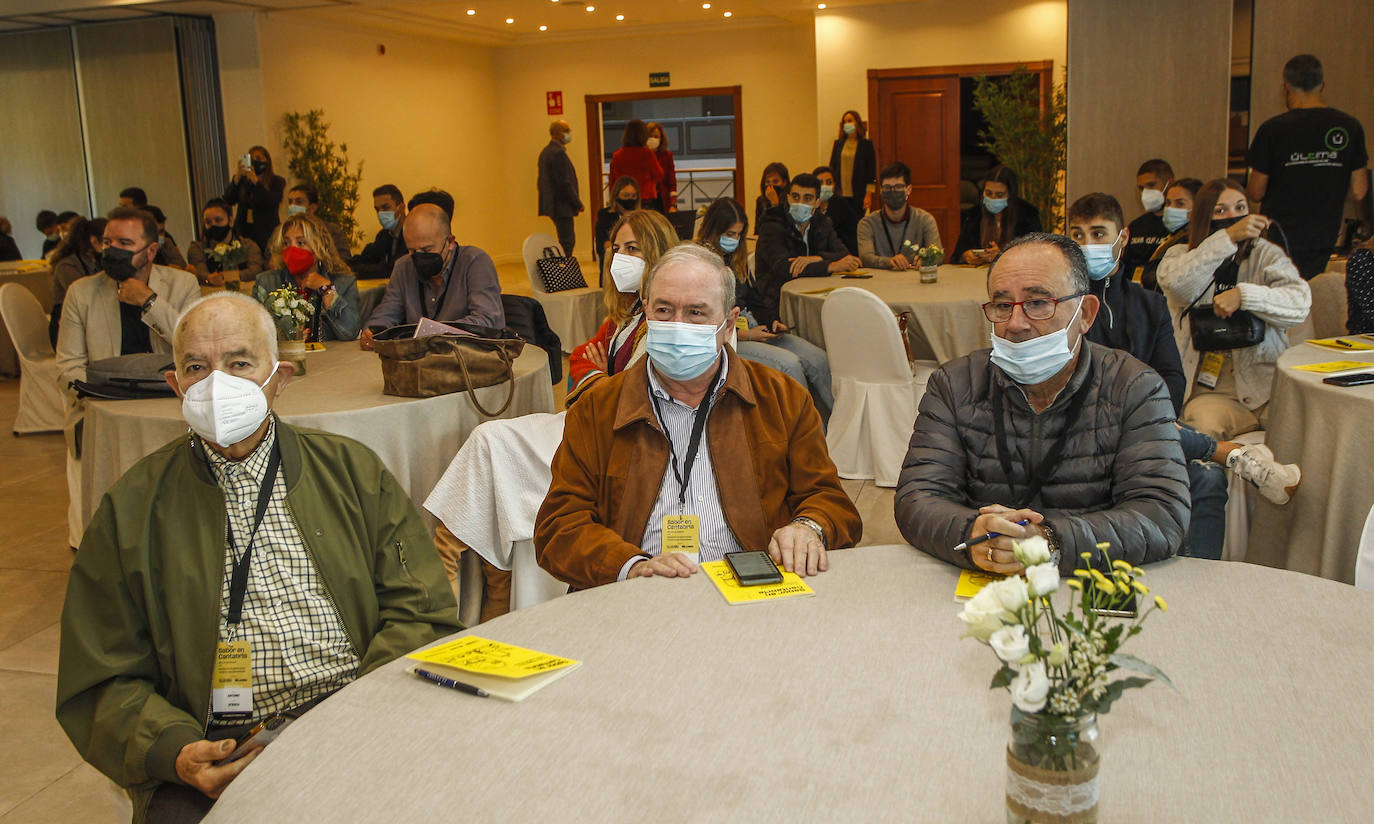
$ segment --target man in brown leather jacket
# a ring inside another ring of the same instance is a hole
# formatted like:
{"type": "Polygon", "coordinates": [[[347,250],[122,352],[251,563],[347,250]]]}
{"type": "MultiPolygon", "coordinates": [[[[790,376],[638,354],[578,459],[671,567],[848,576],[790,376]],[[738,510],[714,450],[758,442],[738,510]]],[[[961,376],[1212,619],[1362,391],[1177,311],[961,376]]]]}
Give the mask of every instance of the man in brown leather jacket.
{"type": "Polygon", "coordinates": [[[635,367],[596,385],[568,412],[564,439],[552,463],[553,482],[539,513],[534,539],[540,566],[577,589],[642,576],[686,577],[696,572],[698,562],[717,560],[730,551],[764,549],[787,570],[810,576],[827,569],[826,551],[854,545],[863,530],[857,511],[841,487],[827,448],[819,416],[805,388],[775,370],[740,359],[727,344],[735,320],[734,277],[716,254],[692,243],[671,249],[646,276],[644,285],[648,356],[635,367]]]}

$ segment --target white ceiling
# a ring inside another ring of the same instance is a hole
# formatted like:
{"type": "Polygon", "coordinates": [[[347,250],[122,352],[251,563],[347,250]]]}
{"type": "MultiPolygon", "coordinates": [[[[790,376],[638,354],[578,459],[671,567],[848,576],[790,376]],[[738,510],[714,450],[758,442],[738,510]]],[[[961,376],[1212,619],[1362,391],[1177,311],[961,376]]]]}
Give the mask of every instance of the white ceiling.
{"type": "MultiPolygon", "coordinates": [[[[642,32],[646,29],[696,29],[715,26],[757,27],[809,21],[817,10],[816,0],[711,0],[707,9],[701,0],[461,0],[0,0],[0,30],[135,18],[158,14],[208,15],[248,11],[303,15],[318,19],[495,45],[604,36],[609,31],[642,32]]],[[[827,4],[832,8],[879,4],[886,0],[839,0],[827,4]]]]}

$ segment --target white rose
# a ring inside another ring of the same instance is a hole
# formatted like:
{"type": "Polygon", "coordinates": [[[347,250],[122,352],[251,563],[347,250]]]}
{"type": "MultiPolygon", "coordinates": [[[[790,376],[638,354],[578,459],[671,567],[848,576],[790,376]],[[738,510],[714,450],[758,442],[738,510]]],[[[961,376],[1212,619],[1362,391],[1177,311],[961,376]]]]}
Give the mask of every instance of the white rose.
{"type": "Polygon", "coordinates": [[[1002,628],[1008,616],[990,585],[981,590],[965,604],[959,617],[967,626],[966,636],[971,637],[986,643],[994,632],[1002,628]]]}
{"type": "Polygon", "coordinates": [[[1027,567],[1045,563],[1052,559],[1047,540],[1039,534],[1032,537],[1022,540],[1013,540],[1014,553],[1017,560],[1027,567]]]}
{"type": "Polygon", "coordinates": [[[1029,653],[1029,639],[1024,626],[1017,624],[1005,626],[993,633],[989,639],[989,644],[999,659],[1015,669],[1019,669],[1021,659],[1029,653]]]}
{"type": "Polygon", "coordinates": [[[1041,563],[1041,564],[1029,567],[1025,573],[1030,593],[1037,597],[1044,597],[1058,590],[1059,583],[1059,577],[1057,569],[1052,563],[1041,563]]]}
{"type": "Polygon", "coordinates": [[[1018,576],[1010,576],[987,586],[985,589],[992,590],[996,595],[1003,608],[1015,615],[1029,602],[1029,596],[1025,580],[1018,576]]]}
{"type": "Polygon", "coordinates": [[[1037,713],[1044,708],[1051,684],[1046,674],[1044,661],[1038,660],[1021,669],[1009,686],[1013,702],[1018,709],[1026,713],[1037,713]]]}

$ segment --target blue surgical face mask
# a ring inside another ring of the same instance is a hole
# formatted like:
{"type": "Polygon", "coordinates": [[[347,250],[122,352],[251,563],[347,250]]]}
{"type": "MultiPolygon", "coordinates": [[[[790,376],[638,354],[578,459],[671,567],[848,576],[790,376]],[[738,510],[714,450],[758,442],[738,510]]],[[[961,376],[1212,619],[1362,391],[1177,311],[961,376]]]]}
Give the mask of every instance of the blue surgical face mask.
{"type": "Polygon", "coordinates": [[[842,125],[842,129],[846,135],[851,135],[855,133],[857,128],[855,122],[846,122],[842,125]]]}
{"type": "Polygon", "coordinates": [[[831,199],[834,194],[834,185],[821,185],[819,198],[821,202],[825,202],[831,199]]]}
{"type": "Polygon", "coordinates": [[[719,237],[717,242],[722,252],[729,253],[735,252],[739,246],[740,242],[739,238],[732,237],[725,235],[719,237]]]}
{"type": "Polygon", "coordinates": [[[798,202],[789,204],[789,214],[796,223],[801,224],[807,223],[811,218],[815,209],[814,205],[798,202]]]}
{"type": "Polygon", "coordinates": [[[398,223],[395,212],[389,210],[387,211],[380,211],[377,213],[379,221],[383,227],[389,231],[395,229],[398,223]]]}
{"type": "Polygon", "coordinates": [[[1172,232],[1176,231],[1188,223],[1190,218],[1190,210],[1179,207],[1166,206],[1163,211],[1162,217],[1162,221],[1168,231],[1172,232]]]}
{"type": "Polygon", "coordinates": [[[673,380],[684,381],[699,377],[715,362],[720,348],[716,338],[717,333],[725,326],[725,322],[716,327],[693,323],[647,320],[646,351],[654,367],[663,375],[673,380]]]}
{"type": "Polygon", "coordinates": [[[297,204],[290,204],[288,207],[288,214],[291,215],[303,214],[307,211],[307,207],[297,204]]]}
{"type": "Polygon", "coordinates": [[[1079,246],[1088,264],[1089,277],[1093,280],[1101,280],[1109,276],[1116,269],[1118,262],[1118,257],[1115,252],[1117,242],[1121,236],[1120,232],[1117,239],[1110,244],[1091,244],[1079,246]]]}
{"type": "Polygon", "coordinates": [[[1070,362],[1074,354],[1069,345],[1069,330],[1077,320],[1082,303],[1081,298],[1072,318],[1064,328],[1051,333],[1019,342],[1014,342],[1000,337],[994,332],[991,338],[992,350],[991,361],[1000,368],[1015,382],[1022,385],[1035,385],[1043,382],[1054,376],[1070,362]]]}
{"type": "Polygon", "coordinates": [[[983,198],[983,205],[988,211],[994,214],[999,214],[1008,206],[1008,198],[991,198],[985,195],[983,198]]]}

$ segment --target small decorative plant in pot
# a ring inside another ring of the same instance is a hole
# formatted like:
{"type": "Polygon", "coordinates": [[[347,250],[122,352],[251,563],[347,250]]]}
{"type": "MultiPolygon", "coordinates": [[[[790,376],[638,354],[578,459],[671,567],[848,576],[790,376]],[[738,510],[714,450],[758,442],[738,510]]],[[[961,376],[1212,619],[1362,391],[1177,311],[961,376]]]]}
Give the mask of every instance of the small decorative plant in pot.
{"type": "MultiPolygon", "coordinates": [[[[1014,543],[1017,560],[1026,566],[1024,577],[1014,575],[988,585],[966,603],[959,617],[966,624],[966,635],[990,647],[1001,663],[990,688],[1006,688],[1011,694],[1010,738],[1007,749],[1006,820],[1010,823],[1086,824],[1098,821],[1098,720],[1127,689],[1138,688],[1158,679],[1173,687],[1165,673],[1120,649],[1125,642],[1142,631],[1143,623],[1154,611],[1168,611],[1166,601],[1155,595],[1147,610],[1134,606],[1151,592],[1141,580],[1143,571],[1123,561],[1111,561],[1111,575],[1089,567],[1093,553],[1082,553],[1080,567],[1064,582],[1070,593],[1062,611],[1056,608],[1053,597],[1062,583],[1044,538],[1037,537],[1014,543]],[[1111,677],[1124,669],[1137,674],[1122,678],[1111,677]]],[[[1096,547],[1107,557],[1108,543],[1096,547]]]]}
{"type": "Polygon", "coordinates": [[[266,306],[273,318],[278,332],[280,360],[294,362],[297,375],[304,375],[306,370],[304,338],[314,311],[312,303],[293,286],[284,286],[269,293],[266,306]]]}
{"type": "Polygon", "coordinates": [[[210,272],[222,274],[224,288],[228,291],[240,291],[241,269],[247,263],[249,256],[247,249],[238,238],[231,241],[219,243],[205,250],[207,266],[210,272]]]}
{"type": "Polygon", "coordinates": [[[936,283],[939,264],[943,257],[945,251],[935,243],[917,248],[913,246],[914,254],[914,260],[918,261],[921,275],[921,282],[936,283]]]}

